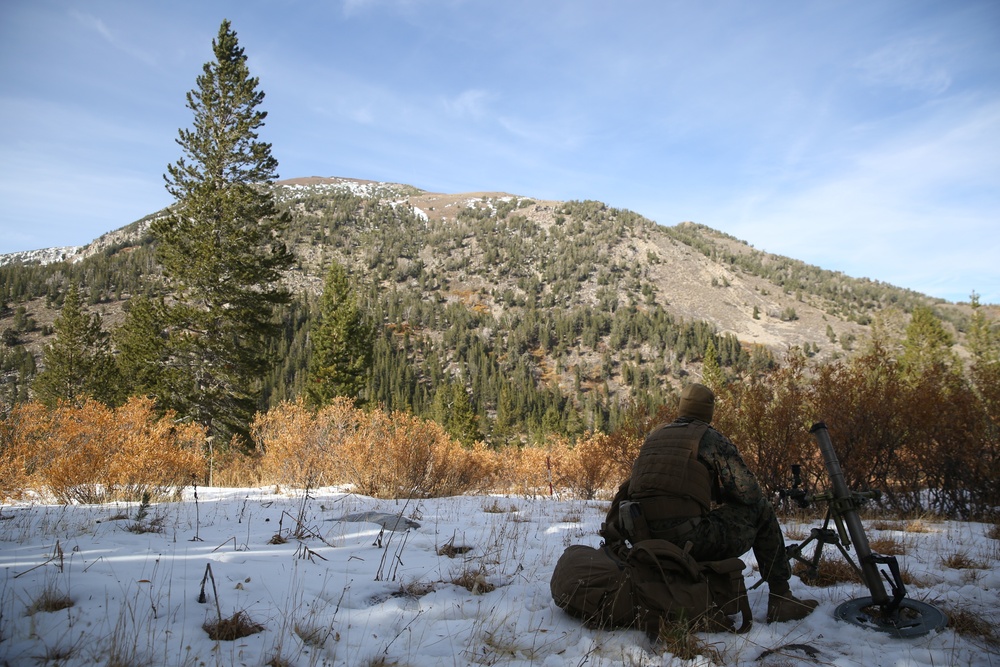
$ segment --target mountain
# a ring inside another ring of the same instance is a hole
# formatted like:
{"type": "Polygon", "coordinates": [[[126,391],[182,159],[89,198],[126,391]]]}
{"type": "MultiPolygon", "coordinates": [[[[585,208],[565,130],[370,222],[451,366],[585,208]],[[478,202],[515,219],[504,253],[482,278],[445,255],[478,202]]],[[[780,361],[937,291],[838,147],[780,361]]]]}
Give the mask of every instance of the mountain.
{"type": "MultiPolygon", "coordinates": [[[[431,193],[406,185],[312,176],[275,183],[276,200],[293,214],[284,238],[298,259],[286,280],[300,299],[288,315],[287,341],[273,352],[282,362],[270,381],[269,401],[294,396],[301,384],[310,304],[321,289],[326,267],[332,258],[348,267],[384,327],[383,361],[370,388],[371,399],[426,413],[442,383],[459,383],[471,390],[481,419],[496,418],[504,386],[516,390],[520,410],[558,412],[563,424],[576,419],[593,428],[592,413],[627,395],[657,398],[688,374],[697,375],[710,342],[726,372],[734,376],[780,360],[793,346],[820,360],[853,354],[879,316],[901,336],[908,312],[918,305],[930,306],[954,333],[960,351],[970,308],[883,283],[848,276],[755,249],[744,242],[694,222],[663,227],[635,213],[592,201],[557,202],[495,192],[452,194],[431,193]]],[[[0,256],[4,370],[27,365],[26,354],[37,360],[69,280],[83,284],[92,311],[101,312],[108,329],[121,320],[123,303],[157,274],[148,225],[160,212],[104,235],[87,246],[0,256]]]]}
{"type": "MultiPolygon", "coordinates": [[[[406,231],[413,236],[397,247],[395,280],[382,276],[383,284],[402,283],[398,276],[409,270],[444,275],[446,299],[471,299],[497,316],[512,304],[503,295],[510,290],[518,297],[537,290],[539,301],[549,307],[582,305],[607,309],[610,303],[634,304],[641,308],[657,304],[676,317],[708,322],[721,333],[732,333],[745,345],[760,344],[779,354],[793,346],[817,345],[820,356],[833,356],[849,351],[850,343],[866,336],[873,318],[888,307],[910,311],[916,305],[932,306],[959,336],[970,309],[881,282],[853,278],[758,250],[728,235],[688,221],[672,227],[661,226],[630,211],[612,209],[599,202],[540,201],[504,193],[438,194],[400,185],[313,177],[280,182],[280,198],[299,214],[294,246],[306,274],[318,276],[326,238],[317,231],[330,216],[323,201],[330,194],[347,192],[410,208],[419,223],[406,231]]],[[[392,234],[382,229],[383,239],[369,229],[358,243],[375,243],[365,250],[369,266],[379,261],[373,256],[392,234]]]]}

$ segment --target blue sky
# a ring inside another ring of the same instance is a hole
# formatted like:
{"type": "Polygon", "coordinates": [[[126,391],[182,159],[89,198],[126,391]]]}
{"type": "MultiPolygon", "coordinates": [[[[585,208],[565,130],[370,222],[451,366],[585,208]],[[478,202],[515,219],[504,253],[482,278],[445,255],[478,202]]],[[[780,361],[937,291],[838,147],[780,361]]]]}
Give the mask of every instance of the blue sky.
{"type": "Polygon", "coordinates": [[[281,176],[342,176],[407,183],[436,192],[501,191],[543,199],[595,199],[638,212],[666,226],[690,219],[732,234],[757,248],[956,301],[976,292],[984,303],[1000,303],[1000,2],[950,0],[788,1],[388,0],[190,2],[0,0],[0,253],[87,242],[171,203],[161,175],[180,155],[176,131],[192,122],[184,99],[211,53],[211,42],[223,18],[230,18],[266,95],[263,139],[272,143],[281,176]]]}

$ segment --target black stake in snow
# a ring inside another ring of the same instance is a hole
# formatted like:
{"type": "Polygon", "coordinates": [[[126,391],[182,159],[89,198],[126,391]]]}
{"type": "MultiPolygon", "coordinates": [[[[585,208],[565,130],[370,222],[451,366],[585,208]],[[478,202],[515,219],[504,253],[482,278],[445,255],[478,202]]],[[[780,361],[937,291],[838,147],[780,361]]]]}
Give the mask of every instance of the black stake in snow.
{"type": "Polygon", "coordinates": [[[198,499],[197,486],[196,480],[193,484],[195,505],[196,505],[196,535],[188,541],[204,541],[199,537],[200,529],[200,515],[198,499]]]}

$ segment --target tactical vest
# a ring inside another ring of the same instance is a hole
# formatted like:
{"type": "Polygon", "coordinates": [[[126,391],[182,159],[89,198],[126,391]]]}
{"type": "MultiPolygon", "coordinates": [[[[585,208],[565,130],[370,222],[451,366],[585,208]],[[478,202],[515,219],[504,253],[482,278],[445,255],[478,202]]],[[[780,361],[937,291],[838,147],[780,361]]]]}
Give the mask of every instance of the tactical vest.
{"type": "Polygon", "coordinates": [[[703,516],[710,510],[712,479],[709,469],[697,459],[700,439],[708,428],[707,424],[694,422],[685,424],[674,423],[661,426],[647,436],[633,465],[628,491],[628,499],[639,502],[647,522],[703,516]]]}

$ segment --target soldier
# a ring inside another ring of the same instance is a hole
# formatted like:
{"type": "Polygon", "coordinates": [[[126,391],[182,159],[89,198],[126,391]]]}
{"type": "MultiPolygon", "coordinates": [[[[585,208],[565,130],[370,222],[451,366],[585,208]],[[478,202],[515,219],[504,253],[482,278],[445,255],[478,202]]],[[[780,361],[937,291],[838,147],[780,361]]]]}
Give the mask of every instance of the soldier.
{"type": "Polygon", "coordinates": [[[790,591],[791,570],[786,555],[784,539],[773,508],[733,444],[721,433],[710,426],[714,411],[714,394],[703,384],[691,384],[682,391],[678,418],[672,423],[660,425],[648,434],[633,465],[631,476],[619,492],[620,506],[613,506],[602,532],[610,544],[617,537],[618,527],[632,543],[648,538],[664,539],[684,548],[690,543],[690,554],[696,561],[710,561],[739,556],[752,549],[769,590],[767,622],[798,620],[808,615],[817,605],[817,601],[796,599],[790,591]],[[611,525],[614,513],[620,517],[620,526],[611,525]]]}

